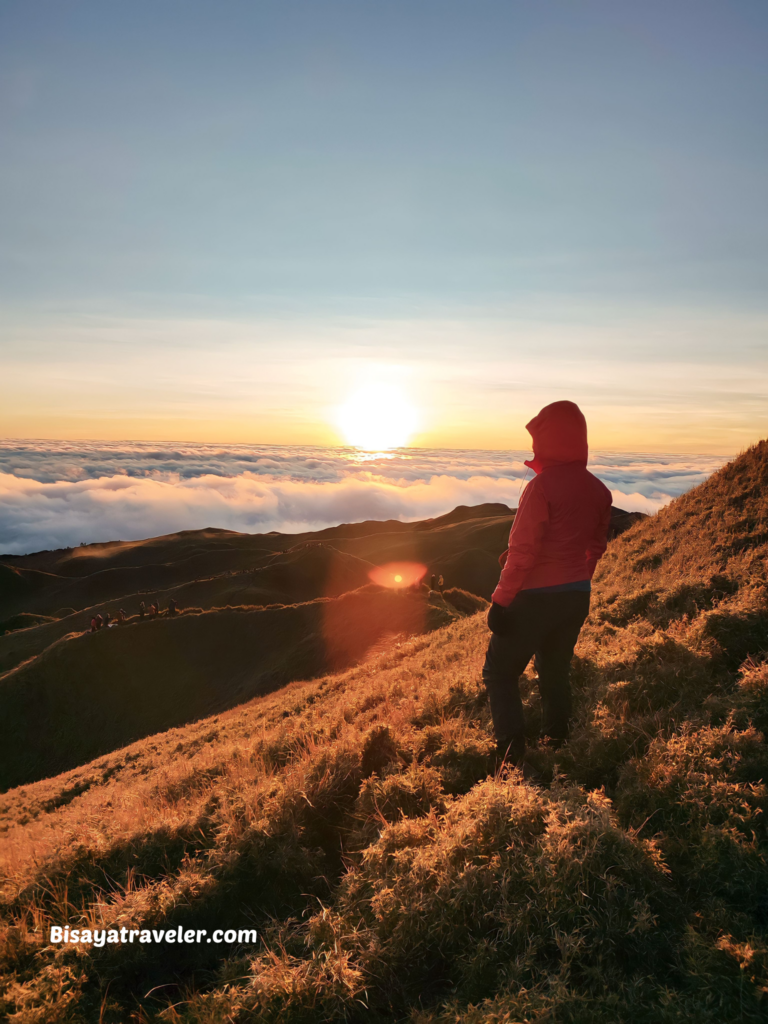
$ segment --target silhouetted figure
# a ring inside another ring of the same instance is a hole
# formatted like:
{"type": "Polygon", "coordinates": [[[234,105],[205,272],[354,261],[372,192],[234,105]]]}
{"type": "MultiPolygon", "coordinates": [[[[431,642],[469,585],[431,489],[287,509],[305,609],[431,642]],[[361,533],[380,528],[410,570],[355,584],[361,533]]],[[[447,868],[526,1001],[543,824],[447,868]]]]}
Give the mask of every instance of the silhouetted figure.
{"type": "Polygon", "coordinates": [[[139,607],[139,615],[141,621],[145,618],[146,609],[144,601],[141,601],[139,607]]]}
{"type": "Polygon", "coordinates": [[[91,632],[96,632],[98,628],[96,617],[92,617],[91,622],[91,632]]]}
{"type": "Polygon", "coordinates": [[[110,613],[107,611],[105,611],[104,616],[104,626],[107,627],[109,626],[111,619],[110,613]]]}
{"type": "Polygon", "coordinates": [[[171,617],[177,613],[177,605],[176,601],[172,598],[169,602],[168,607],[168,613],[171,617]]]}
{"type": "Polygon", "coordinates": [[[492,633],[482,674],[489,698],[498,755],[525,769],[525,725],[518,681],[530,660],[534,656],[542,707],[541,735],[558,746],[568,738],[571,714],[570,665],[579,632],[589,612],[592,575],[606,547],[611,511],[611,491],[587,469],[588,450],[586,421],[577,404],[562,400],[546,406],[526,426],[532,437],[534,458],[524,463],[537,474],[525,488],[509,537],[509,546],[500,558],[502,569],[487,618],[492,633]]]}
{"type": "Polygon", "coordinates": [[[151,603],[149,611],[149,618],[152,619],[156,618],[158,614],[158,608],[156,603],[151,603]]]}
{"type": "Polygon", "coordinates": [[[437,585],[440,592],[442,594],[444,586],[444,580],[442,574],[441,574],[438,579],[437,585]]]}
{"type": "Polygon", "coordinates": [[[102,614],[97,614],[95,618],[96,618],[96,622],[97,630],[101,629],[103,625],[103,619],[101,615],[102,614]]]}
{"type": "Polygon", "coordinates": [[[431,590],[435,590],[436,586],[436,575],[432,574],[430,578],[430,588],[431,590]]]}
{"type": "Polygon", "coordinates": [[[120,609],[118,615],[118,623],[123,625],[126,621],[126,613],[124,609],[120,609]]]}

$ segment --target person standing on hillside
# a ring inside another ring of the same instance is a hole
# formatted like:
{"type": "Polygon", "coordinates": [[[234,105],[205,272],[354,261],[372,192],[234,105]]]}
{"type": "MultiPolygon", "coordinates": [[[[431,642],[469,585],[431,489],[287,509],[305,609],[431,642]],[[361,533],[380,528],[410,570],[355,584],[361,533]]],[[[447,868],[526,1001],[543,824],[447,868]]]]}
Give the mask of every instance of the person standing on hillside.
{"type": "Polygon", "coordinates": [[[487,618],[491,634],[482,675],[489,697],[498,757],[524,767],[526,748],[523,709],[517,681],[534,655],[542,706],[541,738],[548,737],[557,748],[568,738],[571,713],[570,664],[577,638],[589,611],[592,575],[607,545],[612,499],[610,490],[587,469],[588,452],[586,419],[577,404],[562,400],[546,406],[525,426],[532,438],[533,459],[524,463],[536,474],[525,488],[510,532],[508,549],[500,556],[502,571],[487,618]]]}

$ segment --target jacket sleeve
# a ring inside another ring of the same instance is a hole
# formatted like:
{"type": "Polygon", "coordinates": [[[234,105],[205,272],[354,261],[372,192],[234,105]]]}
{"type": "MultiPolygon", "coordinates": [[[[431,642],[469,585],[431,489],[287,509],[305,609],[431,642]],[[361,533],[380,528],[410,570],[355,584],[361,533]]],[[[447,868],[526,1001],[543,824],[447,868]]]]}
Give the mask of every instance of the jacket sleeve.
{"type": "Polygon", "coordinates": [[[543,490],[536,477],[525,489],[510,532],[507,555],[498,584],[492,595],[492,602],[505,607],[509,605],[517,593],[522,588],[526,577],[536,562],[543,537],[549,522],[549,507],[543,490]]]}
{"type": "Polygon", "coordinates": [[[606,550],[607,544],[607,536],[611,518],[611,501],[609,500],[595,531],[587,546],[586,553],[586,557],[588,574],[590,579],[593,577],[598,562],[606,550]]]}

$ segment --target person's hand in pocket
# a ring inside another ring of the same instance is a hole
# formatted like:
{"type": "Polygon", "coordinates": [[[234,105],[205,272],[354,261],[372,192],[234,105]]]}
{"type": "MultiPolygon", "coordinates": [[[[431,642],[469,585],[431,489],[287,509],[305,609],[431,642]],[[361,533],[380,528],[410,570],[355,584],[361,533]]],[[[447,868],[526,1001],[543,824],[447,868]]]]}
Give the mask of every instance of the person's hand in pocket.
{"type": "Polygon", "coordinates": [[[490,630],[494,633],[501,635],[505,633],[508,627],[507,609],[499,604],[492,602],[487,618],[487,623],[490,630]]]}

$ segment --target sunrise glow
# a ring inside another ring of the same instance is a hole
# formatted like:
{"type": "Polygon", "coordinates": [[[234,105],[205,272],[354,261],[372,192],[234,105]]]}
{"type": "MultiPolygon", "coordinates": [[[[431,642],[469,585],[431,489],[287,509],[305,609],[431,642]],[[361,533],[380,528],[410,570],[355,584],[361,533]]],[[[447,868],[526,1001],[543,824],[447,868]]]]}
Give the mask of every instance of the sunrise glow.
{"type": "Polygon", "coordinates": [[[338,410],[337,421],[343,435],[349,444],[368,451],[380,451],[407,445],[416,428],[418,419],[416,411],[402,390],[396,385],[382,382],[364,385],[354,392],[338,410]]]}

